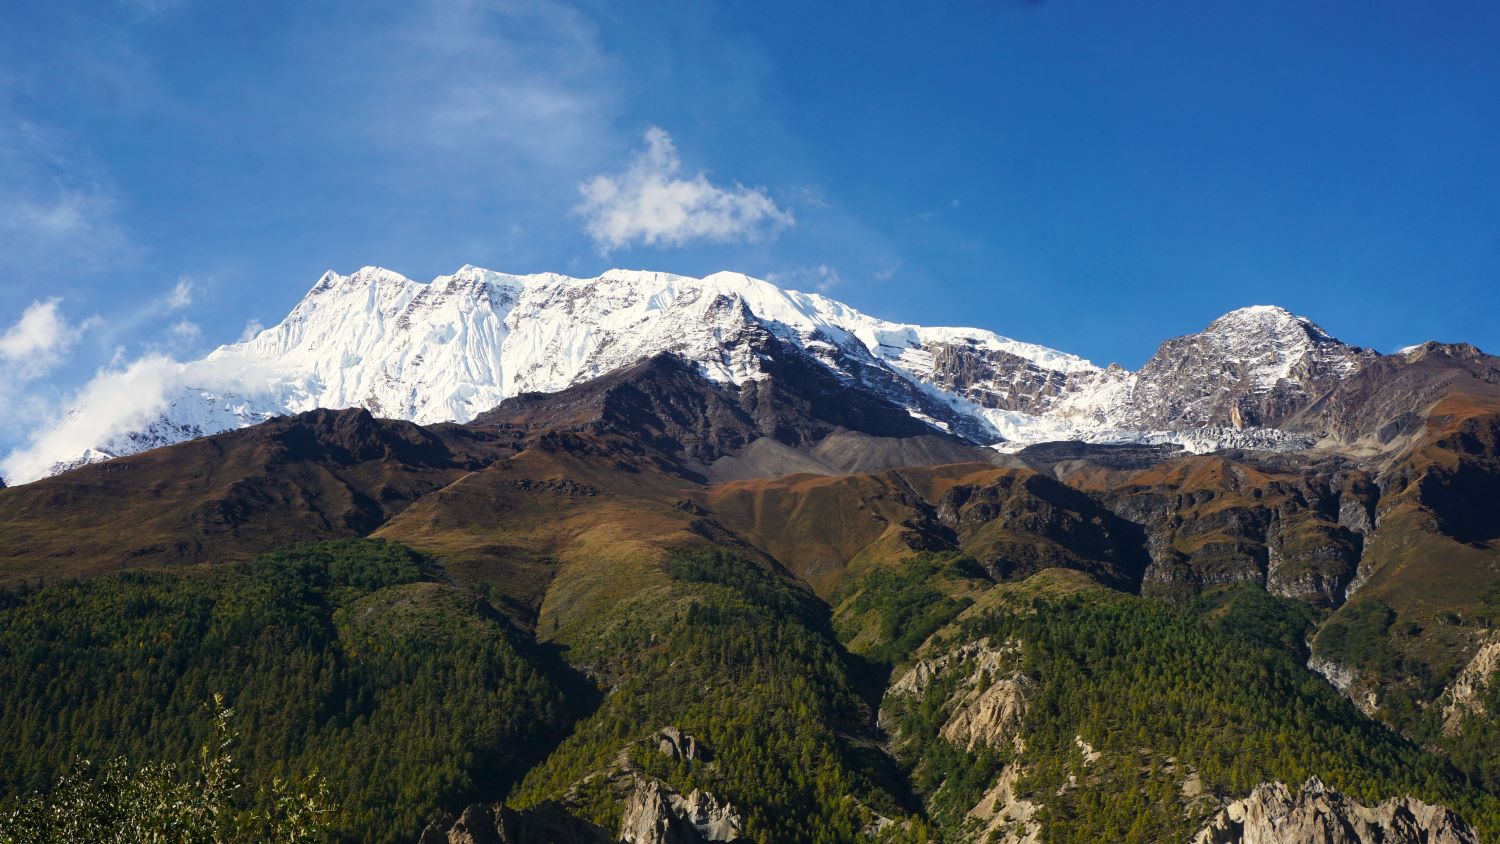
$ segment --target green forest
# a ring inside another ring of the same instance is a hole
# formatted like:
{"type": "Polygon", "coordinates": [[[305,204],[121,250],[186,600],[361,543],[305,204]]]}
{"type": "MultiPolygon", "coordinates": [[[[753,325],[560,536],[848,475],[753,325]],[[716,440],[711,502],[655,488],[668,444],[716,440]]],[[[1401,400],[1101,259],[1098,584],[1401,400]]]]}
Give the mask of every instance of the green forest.
{"type": "Polygon", "coordinates": [[[1025,752],[985,749],[972,754],[937,737],[939,727],[951,712],[947,701],[963,671],[944,674],[917,701],[896,700],[893,714],[903,735],[914,737],[901,756],[937,821],[947,828],[961,827],[961,816],[994,781],[1004,763],[1017,760],[1024,770],[1017,793],[1043,805],[1038,816],[1047,842],[1186,840],[1201,824],[1178,796],[1186,770],[1195,771],[1208,792],[1232,799],[1271,779],[1298,785],[1312,775],[1356,798],[1372,803],[1405,794],[1454,807],[1489,841],[1500,834],[1500,800],[1479,788],[1449,762],[1367,718],[1302,664],[1301,642],[1311,611],[1301,602],[1273,598],[1257,587],[1240,585],[1186,607],[1118,593],[1039,597],[966,618],[944,630],[932,651],[982,639],[1021,642],[1022,670],[1035,689],[1023,725],[1025,752]],[[1077,743],[1080,738],[1101,754],[1095,762],[1084,763],[1077,743]]]}
{"type": "Polygon", "coordinates": [[[250,791],[269,787],[275,778],[301,778],[320,771],[337,808],[331,824],[344,841],[410,842],[436,809],[502,793],[561,736],[587,695],[571,692],[537,647],[474,593],[440,582],[432,561],[402,546],[367,540],[332,541],[261,557],[251,563],[166,573],[128,573],[0,595],[0,795],[14,796],[50,787],[78,760],[126,759],[133,764],[192,762],[210,727],[200,708],[218,692],[235,712],[241,744],[236,753],[250,791]]]}
{"type": "MultiPolygon", "coordinates": [[[[438,562],[396,543],[351,539],[305,546],[240,564],[115,575],[0,593],[0,817],[12,817],[6,844],[66,839],[16,833],[16,823],[63,828],[46,806],[85,802],[121,816],[168,797],[202,816],[207,747],[222,748],[242,785],[209,813],[246,822],[301,811],[305,840],[411,842],[431,818],[474,801],[503,799],[517,808],[557,799],[586,820],[616,829],[631,771],[656,777],[682,792],[702,788],[735,806],[750,842],[962,841],[975,827],[965,816],[1009,762],[1021,764],[1020,796],[1035,800],[1047,842],[1184,840],[1201,825],[1204,808],[1180,797],[1185,772],[1195,772],[1207,793],[1232,800],[1268,779],[1299,783],[1313,775],[1365,802],[1408,793],[1456,808],[1491,841],[1500,831],[1491,720],[1475,719],[1458,736],[1431,735],[1453,755],[1446,760],[1367,718],[1305,667],[1307,635],[1320,611],[1242,584],[1179,606],[1098,588],[1052,590],[992,582],[960,555],[926,555],[855,577],[831,606],[788,576],[729,552],[688,549],[666,561],[667,584],[615,607],[565,653],[538,644],[478,593],[449,583],[438,562]],[[964,671],[944,673],[915,698],[883,696],[888,681],[915,662],[981,639],[1019,643],[1019,668],[1030,681],[1023,747],[960,747],[939,737],[964,671]],[[643,740],[668,725],[694,737],[705,750],[699,759],[669,759],[643,740]],[[902,739],[888,754],[875,717],[880,706],[902,739]],[[221,741],[227,712],[233,712],[234,748],[221,741]],[[1079,739],[1101,754],[1085,762],[1079,739]]],[[[1357,641],[1384,622],[1374,610],[1352,614],[1345,636],[1357,641]]]]}

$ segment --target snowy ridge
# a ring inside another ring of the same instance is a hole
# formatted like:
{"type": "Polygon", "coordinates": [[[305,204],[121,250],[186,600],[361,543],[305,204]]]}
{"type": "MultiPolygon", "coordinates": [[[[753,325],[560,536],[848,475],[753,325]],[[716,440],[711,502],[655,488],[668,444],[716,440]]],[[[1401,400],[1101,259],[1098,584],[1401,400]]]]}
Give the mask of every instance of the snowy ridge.
{"type": "Polygon", "coordinates": [[[1077,356],[974,328],[934,328],[879,320],[824,296],[789,291],[739,273],[719,272],[701,279],[656,272],[615,270],[584,280],[555,274],[513,275],[467,266],[425,284],[378,267],[323,275],[281,323],[193,362],[154,361],[150,371],[118,373],[130,402],[101,401],[89,390],[56,433],[9,457],[7,466],[18,481],[318,407],[365,407],[376,415],[419,422],[466,421],[521,392],[554,392],[665,351],[695,362],[706,377],[731,384],[764,377],[768,341],[778,341],[822,363],[860,387],[880,394],[937,428],[1008,449],[1049,440],[1178,442],[1195,451],[1231,447],[1303,447],[1304,439],[1244,424],[1238,410],[1223,414],[1225,372],[1234,371],[1236,395],[1305,390],[1306,373],[1340,378],[1361,362],[1310,322],[1272,307],[1246,308],[1224,316],[1202,334],[1171,341],[1138,373],[1099,367],[1077,356]],[[1207,372],[1183,390],[1183,372],[1207,372]]]}

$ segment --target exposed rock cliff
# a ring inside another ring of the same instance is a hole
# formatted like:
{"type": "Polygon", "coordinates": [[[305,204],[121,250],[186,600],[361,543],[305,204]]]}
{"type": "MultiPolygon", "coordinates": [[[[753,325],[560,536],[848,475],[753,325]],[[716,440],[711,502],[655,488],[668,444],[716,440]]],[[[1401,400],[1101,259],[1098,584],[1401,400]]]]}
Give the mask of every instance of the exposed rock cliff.
{"type": "MultiPolygon", "coordinates": [[[[1022,646],[1016,641],[995,643],[987,638],[970,643],[943,654],[920,660],[890,685],[886,699],[920,697],[937,681],[954,681],[954,688],[944,705],[950,714],[938,732],[943,739],[971,751],[987,747],[1019,754],[1026,745],[1021,730],[1030,696],[1035,693],[1035,683],[1018,669],[1022,646]]],[[[1033,844],[1040,839],[1041,827],[1032,819],[1041,806],[1016,795],[1016,786],[1024,771],[1017,762],[1008,762],[995,783],[967,813],[978,824],[972,840],[996,842],[1000,844],[1033,844]]],[[[882,718],[888,728],[894,728],[882,710],[882,718]]],[[[893,743],[900,744],[903,736],[892,735],[893,743]]]]}
{"type": "Polygon", "coordinates": [[[1143,527],[1149,561],[1141,591],[1154,596],[1179,597],[1213,586],[1243,581],[1260,584],[1273,594],[1328,607],[1342,605],[1359,568],[1379,491],[1368,474],[1336,458],[1300,465],[1268,455],[1235,455],[1186,457],[1146,469],[1064,480],[1102,490],[1105,503],[1118,515],[1143,527]]]}
{"type": "Polygon", "coordinates": [[[1479,844],[1475,835],[1457,815],[1443,806],[1430,805],[1410,797],[1393,798],[1370,808],[1361,804],[1311,778],[1296,794],[1283,783],[1262,783],[1249,796],[1226,806],[1194,839],[1194,844],[1479,844]]]}
{"type": "Polygon", "coordinates": [[[631,844],[701,844],[740,841],[743,821],[733,806],[698,788],[684,796],[667,783],[646,774],[631,757],[632,748],[652,748],[674,761],[712,765],[709,751],[692,736],[673,726],[666,726],[646,738],[626,746],[608,769],[595,772],[580,782],[597,782],[601,777],[622,808],[619,831],[613,837],[606,829],[573,815],[579,808],[572,791],[560,801],[547,801],[520,811],[498,804],[470,804],[459,816],[447,815],[427,827],[418,844],[631,844]]]}
{"type": "Polygon", "coordinates": [[[712,794],[696,789],[685,797],[658,780],[642,777],[625,803],[619,838],[624,844],[699,844],[703,842],[727,842],[740,840],[742,822],[732,806],[720,801],[712,794]]]}
{"type": "Polygon", "coordinates": [[[1455,734],[1466,717],[1485,714],[1485,709],[1481,696],[1497,678],[1496,674],[1500,671],[1500,637],[1481,646],[1475,656],[1462,670],[1449,688],[1446,702],[1443,709],[1443,730],[1445,734],[1455,734]]]}

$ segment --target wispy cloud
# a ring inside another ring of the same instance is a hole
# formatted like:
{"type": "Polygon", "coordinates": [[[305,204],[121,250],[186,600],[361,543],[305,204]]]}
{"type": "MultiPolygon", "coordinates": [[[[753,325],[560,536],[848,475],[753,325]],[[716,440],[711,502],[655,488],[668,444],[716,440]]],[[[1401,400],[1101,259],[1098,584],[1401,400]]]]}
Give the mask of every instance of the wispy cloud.
{"type": "MultiPolygon", "coordinates": [[[[24,443],[0,459],[0,472],[9,482],[28,482],[50,474],[57,463],[75,460],[93,448],[108,447],[119,438],[136,433],[157,422],[186,391],[206,390],[223,394],[244,394],[252,384],[263,383],[269,375],[257,361],[234,355],[182,363],[162,351],[151,350],[128,362],[120,358],[97,370],[86,384],[54,403],[46,423],[33,426],[24,443]]],[[[178,329],[195,333],[196,325],[179,323],[166,330],[169,335],[178,329]]]]}
{"type": "MultiPolygon", "coordinates": [[[[181,377],[194,369],[172,359],[198,353],[204,336],[198,324],[178,314],[192,305],[194,281],[185,275],[159,297],[149,298],[139,307],[107,322],[98,316],[70,322],[58,298],[34,301],[14,323],[0,332],[0,423],[26,435],[15,440],[25,442],[0,461],[0,474],[13,482],[31,480],[46,474],[56,461],[71,459],[105,440],[87,438],[119,435],[149,422],[182,387],[181,377]],[[114,354],[83,388],[70,392],[50,382],[85,333],[114,354]],[[148,332],[133,351],[119,339],[136,335],[144,328],[148,332]],[[92,408],[95,412],[77,413],[76,408],[92,408]]],[[[210,377],[233,381],[237,373],[212,371],[210,377]]]]}
{"type": "Polygon", "coordinates": [[[193,300],[194,284],[193,280],[187,276],[181,276],[173,287],[164,298],[163,303],[168,311],[175,311],[183,309],[191,305],[193,300]]]}
{"type": "Polygon", "coordinates": [[[158,416],[168,403],[168,395],[181,379],[182,366],[165,356],[155,355],[141,358],[119,370],[103,370],[67,401],[68,407],[109,408],[109,413],[68,413],[33,430],[27,444],[11,452],[0,463],[0,473],[10,482],[27,482],[45,476],[58,460],[71,459],[121,433],[143,427],[158,416]]]}
{"type": "Polygon", "coordinates": [[[202,330],[197,324],[186,319],[182,319],[172,325],[168,330],[168,336],[176,343],[183,345],[197,343],[202,338],[202,330]]]}
{"type": "Polygon", "coordinates": [[[725,188],[711,183],[703,171],[684,178],[680,157],[668,133],[654,126],[645,133],[645,146],[622,174],[597,176],[581,185],[582,201],[575,210],[586,220],[586,232],[604,251],[640,244],[656,246],[680,246],[697,241],[754,241],[771,237],[795,222],[792,213],[777,206],[765,191],[735,183],[725,188]]]}
{"type": "Polygon", "coordinates": [[[0,332],[0,422],[9,425],[35,424],[48,416],[49,408],[47,400],[31,391],[36,382],[53,372],[81,336],[99,323],[95,316],[76,323],[70,322],[63,313],[60,299],[36,300],[25,309],[16,321],[0,332]]]}
{"type": "Polygon", "coordinates": [[[328,69],[357,92],[358,123],[381,145],[398,150],[442,151],[449,156],[483,156],[491,169],[569,168],[609,147],[617,97],[617,80],[621,78],[600,42],[597,26],[586,16],[564,4],[542,0],[427,0],[410,4],[405,13],[372,28],[368,47],[381,53],[378,60],[349,64],[346,60],[328,69]]]}
{"type": "Polygon", "coordinates": [[[70,322],[61,310],[61,299],[36,300],[24,310],[18,319],[0,334],[0,389],[7,387],[13,388],[47,374],[59,364],[62,358],[84,333],[99,326],[102,322],[98,316],[92,316],[75,323],[70,322]]]}
{"type": "Polygon", "coordinates": [[[823,294],[829,293],[842,284],[843,280],[837,269],[825,264],[800,267],[786,271],[768,274],[767,280],[784,288],[806,290],[823,294]]]}
{"type": "Polygon", "coordinates": [[[115,190],[89,155],[62,134],[32,122],[17,120],[0,108],[0,272],[24,277],[53,272],[88,272],[132,257],[135,250],[117,216],[118,202],[115,190]]]}

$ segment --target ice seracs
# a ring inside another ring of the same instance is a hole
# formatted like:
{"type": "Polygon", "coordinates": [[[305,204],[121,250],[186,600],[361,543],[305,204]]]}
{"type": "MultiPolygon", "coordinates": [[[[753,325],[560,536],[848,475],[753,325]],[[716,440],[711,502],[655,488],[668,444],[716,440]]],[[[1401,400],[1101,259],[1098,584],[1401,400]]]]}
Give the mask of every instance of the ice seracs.
{"type": "Polygon", "coordinates": [[[1359,366],[1368,354],[1338,342],[1313,324],[1276,307],[1251,307],[1227,314],[1199,334],[1171,340],[1136,374],[977,328],[926,327],[877,319],[822,295],[791,291],[739,273],[719,272],[700,279],[660,272],[612,270],[589,280],[555,274],[513,275],[468,266],[424,284],[378,266],[321,276],[281,323],[160,375],[160,395],[115,418],[112,406],[77,406],[90,421],[84,442],[60,438],[12,474],[39,475],[319,407],[364,407],[377,415],[426,423],[467,420],[520,392],[554,392],[665,351],[695,362],[706,378],[734,383],[764,377],[769,354],[802,353],[840,374],[852,387],[877,392],[936,428],[979,442],[1010,447],[1055,439],[1173,441],[1198,450],[1232,444],[1276,445],[1291,442],[1270,428],[1285,411],[1359,366]]]}

